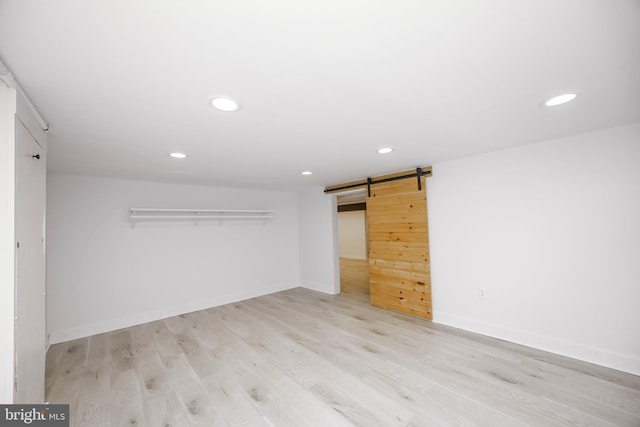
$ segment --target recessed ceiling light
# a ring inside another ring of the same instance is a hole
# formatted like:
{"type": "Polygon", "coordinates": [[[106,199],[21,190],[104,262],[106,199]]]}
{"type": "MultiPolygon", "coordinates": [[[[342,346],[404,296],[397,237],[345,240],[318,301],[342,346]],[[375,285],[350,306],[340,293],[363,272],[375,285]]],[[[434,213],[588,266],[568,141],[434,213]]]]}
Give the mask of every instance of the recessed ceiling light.
{"type": "Polygon", "coordinates": [[[576,96],[576,94],[572,93],[566,93],[568,94],[563,94],[552,98],[548,100],[543,104],[546,106],[555,106],[563,104],[572,101],[576,96]]]}
{"type": "Polygon", "coordinates": [[[188,157],[186,154],[178,152],[174,152],[169,154],[171,157],[179,159],[183,159],[188,157]]]}
{"type": "Polygon", "coordinates": [[[312,172],[310,171],[304,171],[303,170],[302,175],[312,175],[312,172]]]}
{"type": "Polygon", "coordinates": [[[392,152],[393,150],[392,148],[386,147],[385,148],[381,148],[377,150],[377,153],[382,154],[387,154],[392,152]]]}
{"type": "Polygon", "coordinates": [[[240,109],[240,102],[230,97],[224,96],[215,96],[210,101],[212,106],[218,110],[226,112],[231,112],[236,111],[240,109]]]}

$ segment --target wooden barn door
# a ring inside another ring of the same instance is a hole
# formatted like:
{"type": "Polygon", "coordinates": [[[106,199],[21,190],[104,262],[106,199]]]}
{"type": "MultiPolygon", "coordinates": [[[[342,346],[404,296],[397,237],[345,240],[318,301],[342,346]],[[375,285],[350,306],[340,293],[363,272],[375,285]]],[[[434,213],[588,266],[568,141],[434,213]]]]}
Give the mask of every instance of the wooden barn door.
{"type": "Polygon", "coordinates": [[[428,239],[425,180],[424,176],[420,177],[421,185],[418,189],[418,177],[408,178],[370,185],[370,194],[366,201],[367,211],[369,256],[370,296],[372,305],[431,320],[432,316],[430,270],[428,239]]]}

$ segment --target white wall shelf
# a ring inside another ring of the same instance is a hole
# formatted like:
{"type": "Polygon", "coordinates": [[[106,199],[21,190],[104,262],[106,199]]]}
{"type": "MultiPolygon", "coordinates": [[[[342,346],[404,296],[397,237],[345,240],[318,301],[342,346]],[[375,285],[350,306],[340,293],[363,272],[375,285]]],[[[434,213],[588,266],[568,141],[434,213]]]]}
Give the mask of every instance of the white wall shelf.
{"type": "Polygon", "coordinates": [[[131,208],[129,217],[134,225],[136,221],[143,220],[191,220],[197,222],[201,220],[217,220],[221,221],[228,220],[267,220],[274,219],[277,211],[273,210],[233,210],[211,209],[169,209],[147,208],[131,208]]]}

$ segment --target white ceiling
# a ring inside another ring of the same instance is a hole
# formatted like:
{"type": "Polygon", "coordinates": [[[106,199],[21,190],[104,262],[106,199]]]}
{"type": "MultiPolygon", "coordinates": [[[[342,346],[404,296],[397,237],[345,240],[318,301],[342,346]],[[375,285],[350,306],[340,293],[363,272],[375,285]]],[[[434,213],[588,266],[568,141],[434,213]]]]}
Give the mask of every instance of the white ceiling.
{"type": "Polygon", "coordinates": [[[501,1],[411,0],[232,0],[106,0],[0,0],[0,56],[51,127],[49,169],[55,172],[213,185],[284,189],[331,184],[613,126],[640,120],[640,0],[505,0],[501,1]],[[211,95],[225,94],[241,100],[243,109],[235,113],[218,112],[207,105],[211,95]],[[547,97],[569,91],[579,94],[574,102],[552,109],[539,107],[547,97]],[[187,160],[176,160],[167,156],[174,150],[190,154],[187,160]],[[375,153],[382,145],[396,148],[386,157],[375,153]],[[313,176],[301,176],[302,170],[313,170],[313,176]]]}

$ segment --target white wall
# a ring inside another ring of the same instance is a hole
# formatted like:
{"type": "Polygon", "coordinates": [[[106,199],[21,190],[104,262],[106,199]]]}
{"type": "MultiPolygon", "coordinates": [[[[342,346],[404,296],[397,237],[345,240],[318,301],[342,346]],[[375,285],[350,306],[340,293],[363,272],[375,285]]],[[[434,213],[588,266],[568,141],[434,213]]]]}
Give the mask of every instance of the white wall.
{"type": "Polygon", "coordinates": [[[0,80],[0,403],[13,403],[14,341],[14,283],[15,261],[14,245],[15,239],[15,133],[16,90],[9,88],[0,80]]]}
{"type": "Polygon", "coordinates": [[[229,189],[62,175],[49,175],[48,180],[48,272],[48,323],[52,343],[89,335],[278,291],[299,285],[297,193],[229,189]],[[154,223],[137,223],[133,229],[127,215],[131,207],[148,208],[277,209],[276,219],[266,222],[201,221],[196,227],[191,221],[173,221],[154,223]]]}
{"type": "Polygon", "coordinates": [[[339,257],[357,259],[367,259],[367,241],[365,221],[365,210],[358,211],[348,211],[337,213],[338,223],[339,251],[339,257]]]}
{"type": "Polygon", "coordinates": [[[428,200],[432,273],[434,321],[482,333],[634,373],[640,374],[640,157],[640,127],[640,123],[435,165],[433,178],[428,180],[428,200]],[[478,289],[486,290],[486,299],[479,299],[478,289]]]}
{"type": "Polygon", "coordinates": [[[300,283],[304,287],[332,294],[338,294],[340,289],[338,247],[337,224],[336,213],[337,209],[335,196],[325,195],[322,187],[315,187],[298,193],[299,248],[300,254],[300,283]]]}

